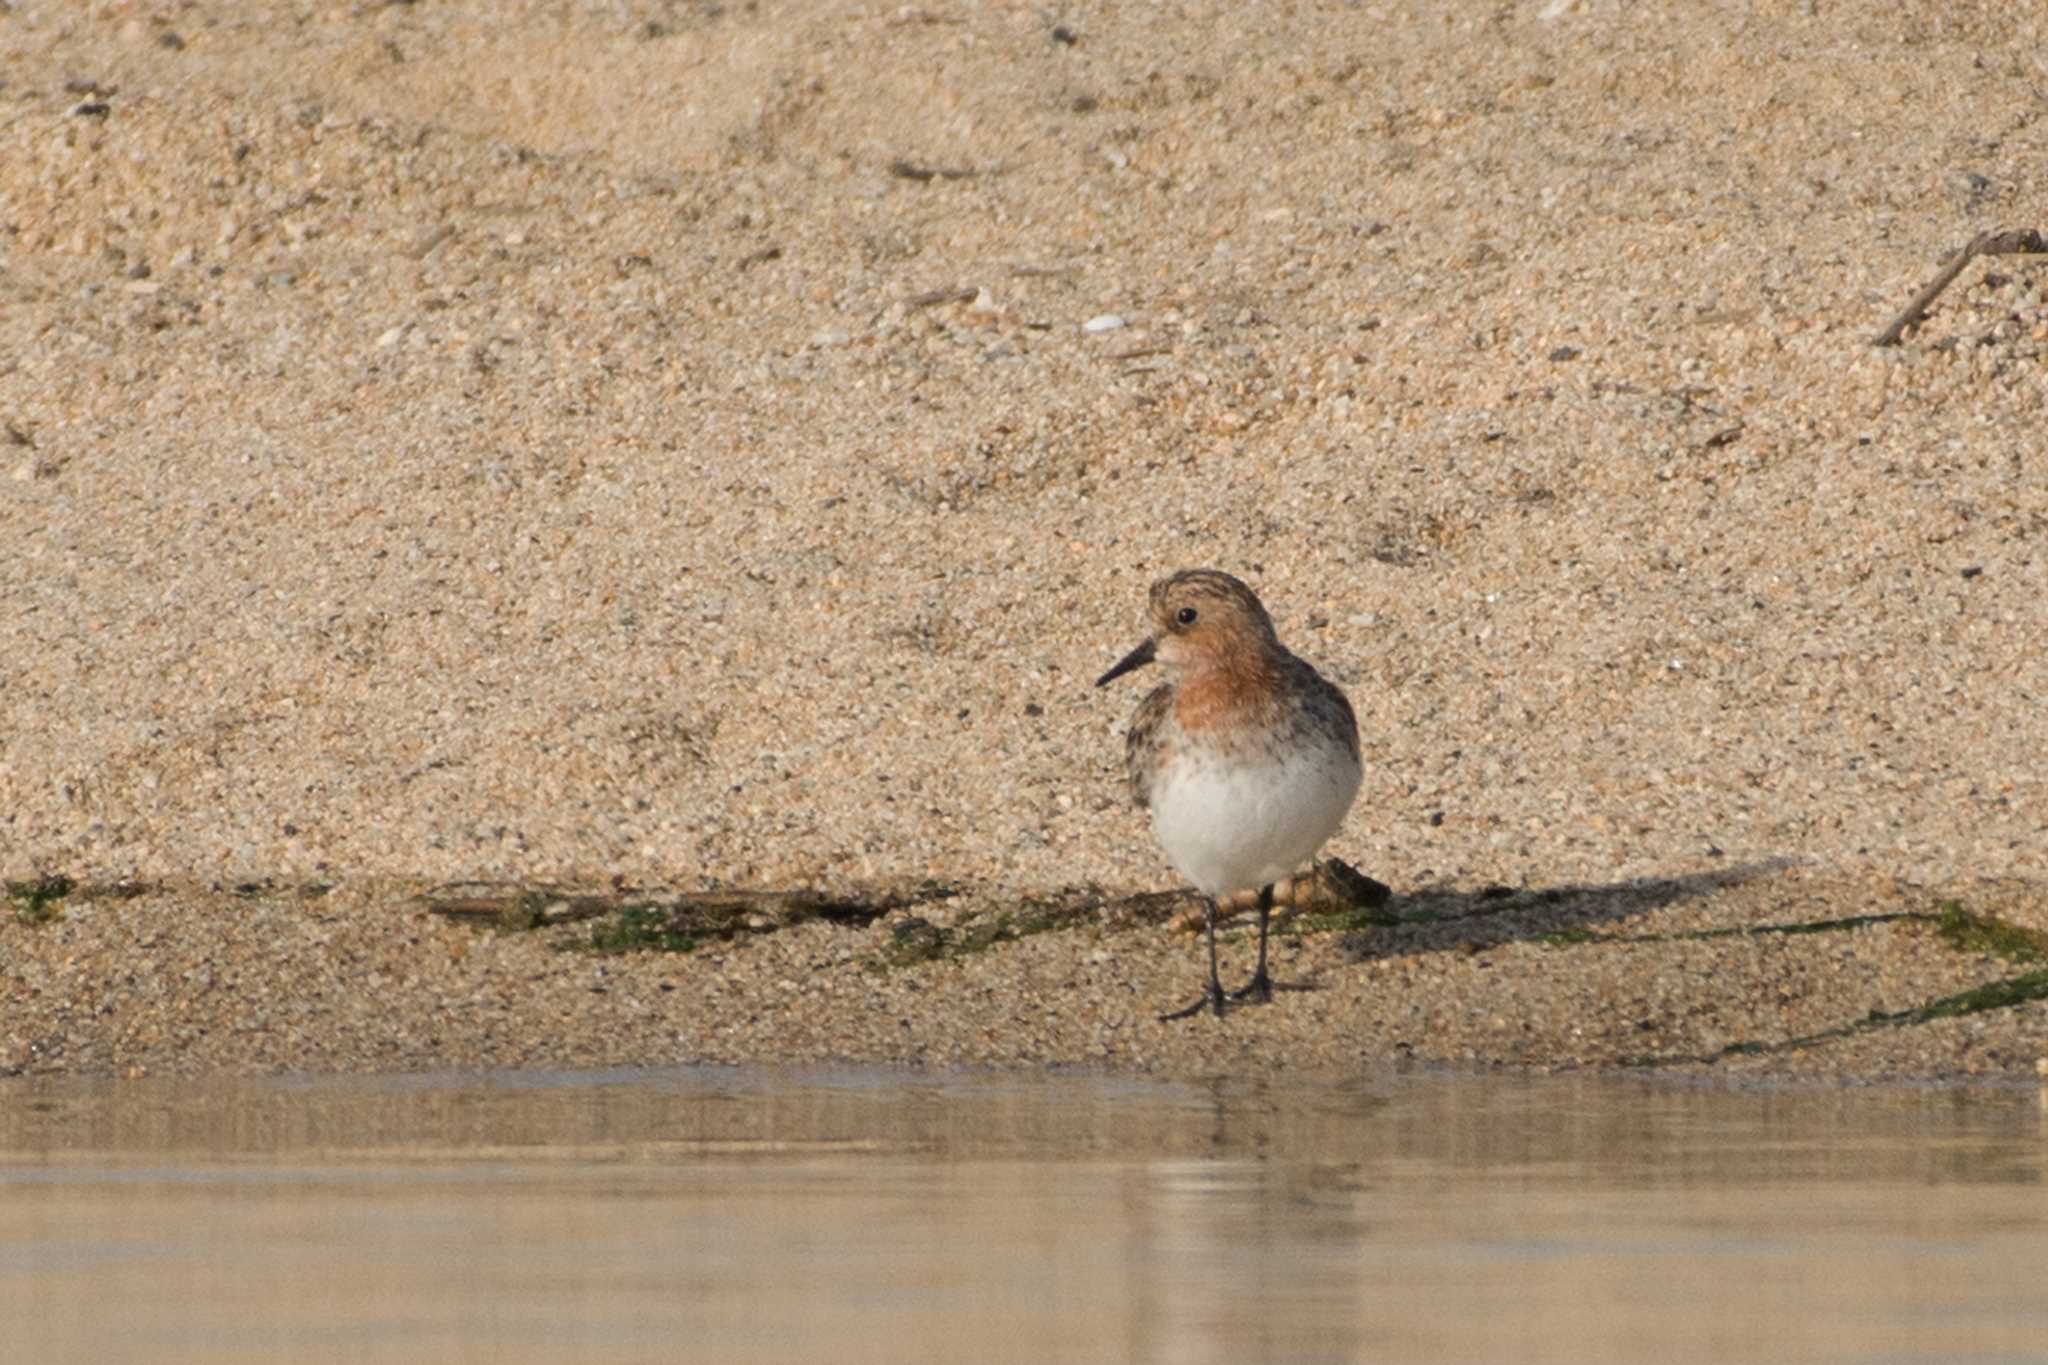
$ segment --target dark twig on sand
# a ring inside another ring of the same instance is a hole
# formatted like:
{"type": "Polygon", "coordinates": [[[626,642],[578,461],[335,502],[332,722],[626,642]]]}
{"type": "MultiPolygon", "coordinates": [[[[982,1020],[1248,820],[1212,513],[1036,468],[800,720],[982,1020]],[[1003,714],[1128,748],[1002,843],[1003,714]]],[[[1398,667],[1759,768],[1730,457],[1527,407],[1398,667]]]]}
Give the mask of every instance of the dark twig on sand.
{"type": "Polygon", "coordinates": [[[971,302],[978,297],[980,291],[973,287],[960,287],[928,291],[911,296],[904,301],[907,308],[920,309],[947,304],[971,302]]]}
{"type": "Polygon", "coordinates": [[[923,166],[898,158],[889,167],[890,173],[896,177],[926,183],[934,179],[961,180],[976,178],[978,172],[973,169],[923,166]]]}
{"type": "Polygon", "coordinates": [[[1949,261],[1938,274],[1871,343],[1876,346],[1892,346],[1898,344],[1906,330],[1924,319],[1927,308],[1940,293],[1949,286],[1971,260],[1981,255],[2048,253],[2048,240],[2038,231],[2027,229],[1980,233],[1949,261]]]}

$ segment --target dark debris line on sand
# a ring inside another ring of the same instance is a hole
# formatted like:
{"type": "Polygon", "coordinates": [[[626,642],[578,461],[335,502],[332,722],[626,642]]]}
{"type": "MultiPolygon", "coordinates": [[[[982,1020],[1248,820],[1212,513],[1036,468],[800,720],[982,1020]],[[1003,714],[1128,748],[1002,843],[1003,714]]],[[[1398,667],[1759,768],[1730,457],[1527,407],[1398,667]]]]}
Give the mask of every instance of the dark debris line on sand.
{"type": "MultiPolygon", "coordinates": [[[[1876,1030],[1899,1028],[1999,1010],[2048,999],[2048,967],[1985,983],[1901,1010],[1871,1010],[1862,1018],[1809,1034],[1777,1040],[1741,1040],[1700,1055],[1658,1054],[1627,1059],[1623,1065],[1649,1068],[1685,1063],[1712,1064],[1731,1057],[1771,1055],[1797,1051],[1876,1030]]],[[[2048,935],[1971,911],[1955,900],[1943,900],[1931,911],[1851,916],[1839,920],[1709,931],[1705,934],[1666,936],[1662,938],[1821,932],[1852,929],[1885,922],[1919,921],[1931,924],[1942,941],[1958,951],[1992,956],[2015,964],[2030,965],[2048,961],[2048,935]]]]}
{"type": "Polygon", "coordinates": [[[1903,884],[1755,878],[1754,868],[1716,874],[1559,888],[1433,887],[1381,900],[1366,877],[1302,878],[1368,894],[1302,904],[1284,932],[1291,957],[1321,989],[1213,1035],[1188,1036],[1150,1023],[1150,998],[1190,950],[1172,928],[1197,903],[1190,892],[1112,896],[1088,885],[1025,900],[929,882],[882,893],[724,889],[705,893],[465,882],[418,894],[359,886],[83,884],[49,876],[9,885],[13,913],[0,917],[7,1013],[0,1025],[0,1073],[141,1074],[233,1069],[404,1069],[428,1064],[597,1065],[653,1056],[985,1065],[1106,1064],[1165,1071],[1215,1067],[1249,1049],[1281,1048],[1297,1069],[1411,1060],[1537,1068],[1711,1068],[1749,1058],[1748,1073],[2031,1077],[2041,1056],[2048,948],[2032,890],[1945,899],[1903,884]],[[1118,987],[1107,1011],[1064,1007],[1083,975],[1118,987]],[[422,922],[472,926],[500,941],[480,952],[466,933],[422,932],[422,922]],[[887,1021],[884,1031],[845,1027],[848,1007],[887,1021]],[[1644,991],[1644,1013],[1613,995],[1644,991]],[[1646,1047],[1645,1018],[1669,1040],[1646,1047]]]}

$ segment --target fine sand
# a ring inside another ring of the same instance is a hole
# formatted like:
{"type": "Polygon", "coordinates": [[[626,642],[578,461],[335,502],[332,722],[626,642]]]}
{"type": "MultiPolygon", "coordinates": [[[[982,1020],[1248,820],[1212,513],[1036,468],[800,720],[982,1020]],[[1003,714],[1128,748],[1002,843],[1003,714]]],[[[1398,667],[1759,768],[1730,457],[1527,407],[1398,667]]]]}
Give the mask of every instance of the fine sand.
{"type": "Polygon", "coordinates": [[[1330,1070],[1412,1059],[1861,1076],[2034,1076],[2048,1055],[2048,256],[1973,261],[1896,348],[1868,342],[1974,233],[2048,226],[2048,22],[2033,5],[1768,3],[893,4],[592,0],[168,4],[3,0],[0,36],[0,872],[20,886],[0,915],[0,1074],[816,1060],[1330,1070]],[[1222,1020],[1154,1021],[1200,984],[1197,941],[1166,927],[1175,880],[1122,788],[1122,728],[1153,675],[1090,686],[1140,636],[1144,585],[1188,564],[1229,569],[1261,591],[1286,641],[1349,691],[1367,743],[1366,790],[1329,851],[1395,890],[1383,908],[1305,915],[1279,946],[1279,975],[1320,986],[1222,1020]],[[441,902],[523,890],[814,892],[860,913],[747,923],[688,952],[587,953],[593,920],[481,931],[441,902]],[[1029,912],[1031,932],[913,962],[898,949],[1029,912]]]}

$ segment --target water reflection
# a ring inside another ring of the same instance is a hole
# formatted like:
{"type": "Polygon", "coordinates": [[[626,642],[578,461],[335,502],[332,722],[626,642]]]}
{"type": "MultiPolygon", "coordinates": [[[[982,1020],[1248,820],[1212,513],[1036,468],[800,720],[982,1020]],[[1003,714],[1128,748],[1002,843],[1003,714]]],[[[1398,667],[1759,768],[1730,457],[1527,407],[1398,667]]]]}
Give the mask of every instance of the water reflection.
{"type": "Polygon", "coordinates": [[[1229,1080],[1194,1086],[1113,1078],[676,1071],[250,1083],[213,1087],[65,1083],[0,1085],[0,1314],[19,1359],[294,1360],[1316,1360],[1965,1359],[2028,1358],[2048,1326],[2036,1270],[2048,1254],[2048,1119],[2035,1092],[1913,1089],[1748,1091],[1576,1079],[1384,1076],[1331,1085],[1229,1080]]]}

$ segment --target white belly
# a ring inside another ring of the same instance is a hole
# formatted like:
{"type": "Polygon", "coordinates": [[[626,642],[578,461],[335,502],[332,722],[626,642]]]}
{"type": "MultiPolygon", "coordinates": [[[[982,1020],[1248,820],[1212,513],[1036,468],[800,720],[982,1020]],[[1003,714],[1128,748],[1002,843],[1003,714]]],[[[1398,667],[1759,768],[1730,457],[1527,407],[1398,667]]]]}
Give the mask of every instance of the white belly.
{"type": "Polygon", "coordinates": [[[1362,770],[1347,748],[1332,745],[1255,766],[1183,758],[1172,766],[1152,794],[1153,831],[1176,869],[1205,894],[1216,896],[1261,888],[1301,870],[1341,824],[1359,788],[1362,770]]]}

